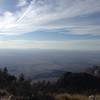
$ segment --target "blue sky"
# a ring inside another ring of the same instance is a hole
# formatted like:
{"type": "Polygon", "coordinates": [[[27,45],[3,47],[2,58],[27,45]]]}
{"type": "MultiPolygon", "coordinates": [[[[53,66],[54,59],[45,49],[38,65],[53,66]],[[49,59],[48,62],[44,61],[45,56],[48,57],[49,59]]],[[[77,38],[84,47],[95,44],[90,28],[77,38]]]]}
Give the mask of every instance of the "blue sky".
{"type": "Polygon", "coordinates": [[[51,49],[56,49],[75,50],[100,50],[100,0],[0,0],[0,48],[30,48],[51,49]]]}

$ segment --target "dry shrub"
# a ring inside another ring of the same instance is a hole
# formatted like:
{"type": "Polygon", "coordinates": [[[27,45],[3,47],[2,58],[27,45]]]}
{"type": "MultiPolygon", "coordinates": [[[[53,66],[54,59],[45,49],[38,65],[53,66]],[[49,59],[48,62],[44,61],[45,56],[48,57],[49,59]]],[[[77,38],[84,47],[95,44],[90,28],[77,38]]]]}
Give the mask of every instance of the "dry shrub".
{"type": "Polygon", "coordinates": [[[59,94],[55,96],[56,100],[88,100],[88,97],[83,95],[75,94],[71,95],[73,94],[69,94],[65,93],[66,94],[59,94]]]}

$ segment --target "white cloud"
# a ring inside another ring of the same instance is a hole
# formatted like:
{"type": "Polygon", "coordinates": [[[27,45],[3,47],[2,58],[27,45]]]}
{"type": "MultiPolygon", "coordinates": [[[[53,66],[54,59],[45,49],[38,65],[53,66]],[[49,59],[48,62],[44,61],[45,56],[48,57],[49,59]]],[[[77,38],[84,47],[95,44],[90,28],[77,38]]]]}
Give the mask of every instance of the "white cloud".
{"type": "Polygon", "coordinates": [[[43,30],[43,31],[48,30],[53,30],[51,31],[58,29],[64,29],[64,28],[70,32],[68,33],[79,34],[97,34],[99,35],[100,26],[98,25],[94,25],[88,26],[88,24],[83,25],[82,23],[81,25],[80,22],[76,22],[76,24],[73,25],[74,22],[72,20],[70,23],[69,18],[70,20],[73,19],[75,17],[84,15],[89,14],[95,13],[96,12],[100,12],[100,0],[42,0],[44,1],[38,0],[32,0],[32,1],[28,7],[27,2],[28,4],[27,0],[19,0],[19,4],[17,6],[21,7],[21,10],[14,13],[8,11],[4,12],[3,16],[0,16],[0,22],[2,22],[0,25],[0,34],[3,35],[18,35],[30,32],[40,31],[43,30]],[[66,23],[62,24],[62,26],[60,22],[53,24],[52,23],[57,20],[64,20],[62,19],[66,19],[66,23]],[[77,23],[80,24],[80,25],[77,25],[77,23]],[[67,22],[68,19],[68,24],[67,22]]]}
{"type": "Polygon", "coordinates": [[[32,41],[22,40],[10,40],[6,41],[0,41],[0,48],[12,48],[23,49],[27,48],[28,49],[38,48],[39,49],[50,49],[65,50],[100,50],[100,45],[99,47],[100,43],[100,40],[74,40],[60,41],[34,41],[30,40],[32,41]]]}
{"type": "Polygon", "coordinates": [[[68,28],[68,30],[67,29],[65,30],[69,32],[66,33],[65,31],[65,34],[69,33],[70,34],[84,35],[100,35],[100,26],[96,25],[88,25],[86,26],[75,26],[77,27],[73,26],[68,28]]]}

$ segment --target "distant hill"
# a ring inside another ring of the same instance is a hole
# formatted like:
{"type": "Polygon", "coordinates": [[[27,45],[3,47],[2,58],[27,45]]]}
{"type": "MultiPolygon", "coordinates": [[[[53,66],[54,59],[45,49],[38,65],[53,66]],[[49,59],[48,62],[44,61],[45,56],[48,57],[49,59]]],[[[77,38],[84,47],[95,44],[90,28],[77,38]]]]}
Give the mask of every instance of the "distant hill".
{"type": "Polygon", "coordinates": [[[49,80],[48,79],[58,78],[62,76],[65,72],[65,71],[58,70],[54,70],[52,71],[51,71],[43,73],[38,74],[33,77],[33,80],[38,80],[45,79],[49,80]]]}
{"type": "Polygon", "coordinates": [[[95,76],[100,77],[100,66],[92,66],[94,67],[90,67],[86,69],[86,72],[90,74],[95,76]]]}

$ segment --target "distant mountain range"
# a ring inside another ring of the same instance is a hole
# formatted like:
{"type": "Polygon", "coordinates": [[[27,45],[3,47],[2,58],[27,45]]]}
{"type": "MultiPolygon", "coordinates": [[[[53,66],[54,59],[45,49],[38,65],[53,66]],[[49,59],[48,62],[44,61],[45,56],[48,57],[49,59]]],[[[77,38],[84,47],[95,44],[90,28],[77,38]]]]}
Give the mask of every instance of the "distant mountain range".
{"type": "Polygon", "coordinates": [[[49,72],[40,73],[34,76],[33,75],[33,80],[37,80],[46,79],[51,79],[61,77],[65,72],[66,71],[57,70],[53,70],[49,72]]]}

